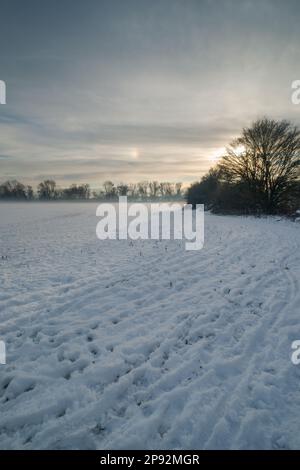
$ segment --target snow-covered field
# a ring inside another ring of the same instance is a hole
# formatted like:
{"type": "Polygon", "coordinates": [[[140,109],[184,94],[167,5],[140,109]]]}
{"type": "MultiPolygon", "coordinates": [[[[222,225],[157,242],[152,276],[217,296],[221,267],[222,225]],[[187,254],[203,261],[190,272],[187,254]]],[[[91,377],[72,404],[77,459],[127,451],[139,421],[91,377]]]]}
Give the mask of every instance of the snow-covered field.
{"type": "Polygon", "coordinates": [[[200,252],[187,252],[180,241],[98,241],[96,234],[95,204],[37,204],[0,204],[0,339],[7,343],[7,365],[0,365],[0,448],[44,449],[183,448],[206,449],[229,448],[300,448],[300,367],[291,363],[291,342],[300,338],[300,225],[291,221],[205,215],[205,245],[200,252]]]}

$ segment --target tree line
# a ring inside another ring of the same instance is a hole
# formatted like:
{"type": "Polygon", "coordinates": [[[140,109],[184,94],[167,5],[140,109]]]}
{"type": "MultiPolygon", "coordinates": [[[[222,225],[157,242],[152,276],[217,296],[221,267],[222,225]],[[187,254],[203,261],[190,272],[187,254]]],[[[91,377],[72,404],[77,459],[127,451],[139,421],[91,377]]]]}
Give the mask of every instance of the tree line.
{"type": "Polygon", "coordinates": [[[145,200],[161,198],[166,200],[187,198],[187,202],[193,205],[204,204],[206,208],[218,213],[257,214],[292,214],[300,209],[300,131],[298,127],[285,120],[280,121],[264,118],[256,121],[249,127],[242,130],[241,136],[231,142],[217,164],[198,182],[191,185],[184,194],[182,183],[176,183],[152,181],[143,181],[132,184],[121,183],[117,184],[111,181],[104,182],[103,187],[97,191],[92,191],[88,184],[73,184],[66,188],[60,188],[54,180],[45,180],[40,183],[35,191],[30,185],[25,185],[17,181],[7,181],[0,185],[0,200],[113,200],[122,195],[132,199],[145,200]]]}
{"type": "Polygon", "coordinates": [[[92,191],[88,184],[72,184],[66,188],[60,188],[53,179],[48,179],[39,183],[35,192],[32,186],[24,184],[16,180],[10,180],[0,184],[0,199],[5,200],[26,200],[30,201],[35,200],[49,201],[58,200],[115,200],[120,196],[126,196],[132,199],[155,199],[159,198],[168,199],[183,199],[182,183],[175,183],[152,181],[144,181],[132,184],[126,184],[124,183],[116,184],[111,181],[104,182],[103,187],[97,191],[92,191]]]}
{"type": "Polygon", "coordinates": [[[219,162],[198,182],[191,185],[187,192],[187,201],[194,206],[201,203],[207,208],[217,213],[258,214],[293,214],[300,209],[300,129],[285,120],[280,121],[264,118],[256,121],[248,128],[244,128],[240,137],[230,143],[219,162]]]}

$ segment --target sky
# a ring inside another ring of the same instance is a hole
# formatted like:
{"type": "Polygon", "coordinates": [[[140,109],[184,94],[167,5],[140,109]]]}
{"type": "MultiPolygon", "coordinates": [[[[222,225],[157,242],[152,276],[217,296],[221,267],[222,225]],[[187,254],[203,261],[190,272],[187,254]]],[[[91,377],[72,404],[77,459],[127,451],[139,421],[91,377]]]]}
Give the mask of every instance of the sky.
{"type": "Polygon", "coordinates": [[[0,79],[6,82],[6,105],[0,105],[0,180],[17,179],[35,186],[44,178],[54,178],[62,187],[74,183],[88,183],[96,189],[107,179],[117,183],[154,180],[189,183],[198,180],[213,165],[225,146],[257,117],[288,118],[300,125],[300,107],[291,103],[291,82],[300,78],[300,1],[294,0],[102,0],[0,0],[0,79]]]}

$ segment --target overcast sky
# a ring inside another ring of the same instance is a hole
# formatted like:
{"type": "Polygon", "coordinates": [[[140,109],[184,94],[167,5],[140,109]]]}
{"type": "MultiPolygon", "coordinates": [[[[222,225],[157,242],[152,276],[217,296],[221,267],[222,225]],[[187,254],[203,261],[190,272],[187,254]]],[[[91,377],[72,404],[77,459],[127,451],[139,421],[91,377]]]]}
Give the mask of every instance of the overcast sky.
{"type": "Polygon", "coordinates": [[[215,157],[222,148],[256,117],[265,116],[288,118],[300,125],[300,107],[291,104],[291,81],[300,78],[300,2],[296,0],[80,0],[0,0],[0,79],[5,80],[7,88],[7,105],[0,105],[0,181],[15,178],[34,185],[44,178],[55,178],[61,186],[76,182],[86,182],[96,187],[109,178],[116,182],[149,179],[190,182],[199,179],[212,164],[215,157]]]}

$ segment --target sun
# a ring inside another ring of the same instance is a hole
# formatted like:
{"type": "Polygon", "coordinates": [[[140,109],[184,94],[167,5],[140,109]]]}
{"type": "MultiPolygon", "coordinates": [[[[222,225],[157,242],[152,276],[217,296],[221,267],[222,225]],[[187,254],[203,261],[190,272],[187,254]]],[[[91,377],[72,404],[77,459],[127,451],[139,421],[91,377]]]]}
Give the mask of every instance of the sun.
{"type": "Polygon", "coordinates": [[[130,153],[132,157],[132,158],[137,159],[138,159],[140,154],[139,149],[135,148],[132,148],[130,152],[130,153]]]}
{"type": "Polygon", "coordinates": [[[246,149],[244,145],[238,145],[238,146],[234,148],[234,153],[238,156],[242,155],[245,151],[246,149]]]}
{"type": "Polygon", "coordinates": [[[217,162],[221,159],[220,158],[226,154],[226,148],[224,147],[223,147],[216,149],[214,152],[213,151],[209,157],[209,160],[216,163],[217,162]]]}
{"type": "MultiPolygon", "coordinates": [[[[227,153],[226,147],[221,147],[216,149],[210,154],[209,159],[210,161],[216,163],[227,153]]],[[[232,149],[234,152],[236,156],[238,156],[242,155],[245,151],[246,149],[244,145],[239,145],[232,149]]]]}

